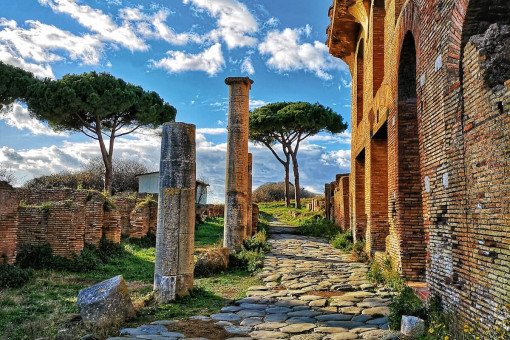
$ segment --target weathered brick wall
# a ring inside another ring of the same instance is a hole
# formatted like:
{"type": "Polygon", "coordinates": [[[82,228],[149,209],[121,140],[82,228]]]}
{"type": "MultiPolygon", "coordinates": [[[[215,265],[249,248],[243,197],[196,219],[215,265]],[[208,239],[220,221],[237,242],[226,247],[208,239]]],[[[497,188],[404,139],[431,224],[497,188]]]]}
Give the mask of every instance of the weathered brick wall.
{"type": "MultiPolygon", "coordinates": [[[[33,191],[25,189],[16,188],[0,183],[0,236],[0,256],[2,262],[13,263],[19,250],[25,245],[38,245],[49,244],[56,255],[67,256],[80,252],[86,244],[98,244],[103,237],[116,243],[121,241],[122,224],[130,221],[129,216],[131,212],[125,207],[130,205],[124,197],[119,198],[121,209],[117,209],[117,205],[106,202],[104,196],[98,192],[67,189],[59,190],[41,190],[33,191]]],[[[144,211],[138,213],[137,217],[146,223],[142,230],[135,226],[124,227],[130,232],[135,232],[137,237],[142,237],[149,231],[155,232],[157,221],[157,204],[153,204],[144,211]]],[[[138,196],[137,200],[142,200],[146,196],[138,196]]]]}
{"type": "Polygon", "coordinates": [[[18,223],[18,215],[17,211],[19,203],[17,197],[11,187],[5,182],[0,182],[0,260],[0,264],[5,262],[11,264],[13,263],[16,255],[18,223]]]}
{"type": "Polygon", "coordinates": [[[330,53],[347,61],[352,75],[352,140],[349,194],[351,227],[356,239],[365,239],[367,252],[382,259],[382,253],[389,255],[394,266],[408,279],[424,281],[425,275],[432,293],[440,294],[446,303],[466,319],[488,328],[504,318],[500,310],[510,303],[510,183],[510,113],[510,62],[508,55],[509,45],[510,3],[506,0],[445,0],[441,1],[395,0],[360,2],[337,0],[330,12],[331,24],[328,28],[330,53]]]}
{"type": "Polygon", "coordinates": [[[337,175],[333,200],[334,204],[333,217],[333,221],[344,231],[349,230],[350,226],[349,221],[349,190],[348,186],[349,180],[349,175],[337,175]]]}

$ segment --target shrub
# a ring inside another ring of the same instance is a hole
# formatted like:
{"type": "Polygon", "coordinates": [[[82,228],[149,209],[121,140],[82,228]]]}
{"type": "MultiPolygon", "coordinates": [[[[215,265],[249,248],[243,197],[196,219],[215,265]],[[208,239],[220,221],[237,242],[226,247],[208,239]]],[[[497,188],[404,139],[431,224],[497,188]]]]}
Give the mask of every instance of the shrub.
{"type": "Polygon", "coordinates": [[[197,277],[205,277],[221,272],[225,271],[228,267],[228,263],[229,257],[227,248],[209,248],[204,251],[199,253],[196,257],[194,272],[197,277]]]}
{"type": "Polygon", "coordinates": [[[155,247],[156,243],[156,236],[153,232],[148,232],[146,235],[140,238],[129,238],[128,237],[127,242],[133,245],[135,245],[141,248],[151,248],[155,247]]]}
{"type": "Polygon", "coordinates": [[[357,261],[364,262],[368,261],[368,257],[365,251],[365,242],[361,241],[358,241],[354,243],[352,249],[352,254],[353,256],[357,261]]]}
{"type": "Polygon", "coordinates": [[[350,231],[340,233],[335,236],[331,241],[332,246],[337,249],[339,249],[345,251],[349,251],[352,249],[353,243],[353,239],[352,235],[350,231]]]}
{"type": "Polygon", "coordinates": [[[418,317],[428,321],[427,311],[423,303],[410,287],[404,285],[400,291],[393,298],[389,305],[390,313],[388,317],[390,327],[393,329],[400,329],[402,315],[410,315],[418,317]]]}
{"type": "Polygon", "coordinates": [[[33,275],[33,271],[29,269],[24,269],[17,266],[10,265],[6,264],[0,264],[0,289],[9,287],[14,288],[18,288],[23,286],[31,279],[33,275]]]}
{"type": "Polygon", "coordinates": [[[328,239],[328,240],[332,240],[339,232],[339,228],[334,222],[321,218],[313,218],[308,220],[301,224],[298,228],[298,232],[302,235],[317,237],[324,237],[328,239]]]}
{"type": "Polygon", "coordinates": [[[80,253],[68,258],[56,255],[54,255],[50,245],[28,246],[23,246],[18,254],[16,261],[21,268],[46,269],[65,270],[73,272],[87,272],[95,269],[100,263],[106,263],[112,258],[122,256],[124,253],[122,246],[114,243],[102,237],[98,247],[94,245],[86,244],[84,248],[80,253]]]}
{"type": "Polygon", "coordinates": [[[22,268],[31,268],[36,269],[51,268],[53,265],[53,251],[49,243],[44,245],[33,246],[27,245],[23,245],[17,255],[16,259],[16,263],[22,268]]]}
{"type": "Polygon", "coordinates": [[[229,259],[231,267],[243,268],[250,272],[254,272],[259,269],[262,268],[264,260],[264,253],[256,251],[243,249],[236,253],[230,255],[229,259]]]}
{"type": "Polygon", "coordinates": [[[267,242],[267,234],[265,230],[260,230],[262,231],[257,232],[254,236],[244,241],[244,249],[249,250],[260,252],[266,252],[270,250],[270,246],[267,242]]]}

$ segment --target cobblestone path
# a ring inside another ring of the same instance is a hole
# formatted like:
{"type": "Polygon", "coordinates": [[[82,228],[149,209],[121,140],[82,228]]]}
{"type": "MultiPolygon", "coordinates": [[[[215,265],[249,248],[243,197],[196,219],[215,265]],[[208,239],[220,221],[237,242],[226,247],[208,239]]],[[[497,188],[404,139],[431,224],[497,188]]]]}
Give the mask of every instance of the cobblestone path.
{"type": "MultiPolygon", "coordinates": [[[[204,328],[212,324],[216,327],[224,328],[224,339],[292,339],[296,340],[313,339],[397,339],[400,333],[388,330],[387,317],[390,294],[383,289],[376,289],[366,278],[367,266],[361,263],[353,262],[349,254],[343,254],[321,239],[287,234],[274,234],[269,240],[273,250],[266,256],[263,270],[260,274],[264,285],[251,287],[244,299],[237,301],[231,306],[224,307],[220,313],[207,316],[198,316],[190,318],[190,323],[203,322],[204,328]]],[[[146,339],[167,339],[184,337],[183,333],[170,333],[165,327],[165,321],[154,324],[123,330],[124,335],[146,339]]]]}

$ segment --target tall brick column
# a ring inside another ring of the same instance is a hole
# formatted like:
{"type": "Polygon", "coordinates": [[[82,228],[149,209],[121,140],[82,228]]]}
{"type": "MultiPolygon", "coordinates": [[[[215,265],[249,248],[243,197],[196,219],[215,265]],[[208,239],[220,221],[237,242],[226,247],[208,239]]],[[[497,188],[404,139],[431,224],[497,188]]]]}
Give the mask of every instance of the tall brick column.
{"type": "Polygon", "coordinates": [[[249,92],[253,81],[247,77],[233,77],[225,79],[225,83],[229,86],[229,102],[227,147],[226,166],[225,201],[224,247],[228,248],[231,252],[239,250],[245,237],[248,220],[247,212],[248,198],[248,144],[249,122],[249,92]]]}
{"type": "Polygon", "coordinates": [[[252,200],[252,153],[248,153],[248,188],[247,192],[248,196],[247,213],[247,219],[246,238],[249,238],[254,234],[252,216],[253,213],[252,200]]]}
{"type": "Polygon", "coordinates": [[[193,268],[195,210],[196,158],[195,141],[195,125],[189,124],[172,122],[164,125],[161,146],[160,175],[160,187],[158,209],[158,218],[156,242],[156,256],[154,282],[155,297],[158,302],[165,303],[174,300],[176,296],[186,296],[193,285],[193,268]]]}

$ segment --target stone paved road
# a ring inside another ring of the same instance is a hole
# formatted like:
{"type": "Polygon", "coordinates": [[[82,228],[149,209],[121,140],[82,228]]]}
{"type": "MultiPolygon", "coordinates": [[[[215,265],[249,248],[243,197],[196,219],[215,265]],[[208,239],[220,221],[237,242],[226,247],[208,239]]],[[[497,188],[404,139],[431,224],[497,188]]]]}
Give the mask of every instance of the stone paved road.
{"type": "MultiPolygon", "coordinates": [[[[321,239],[287,234],[273,234],[269,241],[272,246],[272,252],[267,254],[261,276],[264,285],[249,288],[246,298],[238,301],[232,306],[224,307],[220,313],[207,316],[193,317],[195,323],[198,319],[209,324],[213,322],[225,329],[230,339],[292,339],[296,340],[315,339],[398,339],[399,333],[388,330],[387,318],[390,293],[381,289],[376,289],[366,278],[367,266],[361,263],[353,262],[348,254],[343,254],[321,239]]],[[[161,325],[145,325],[145,333],[141,327],[123,330],[124,337],[110,339],[125,339],[125,337],[136,337],[144,339],[174,339],[185,336],[178,333],[170,333],[161,325]]]]}

